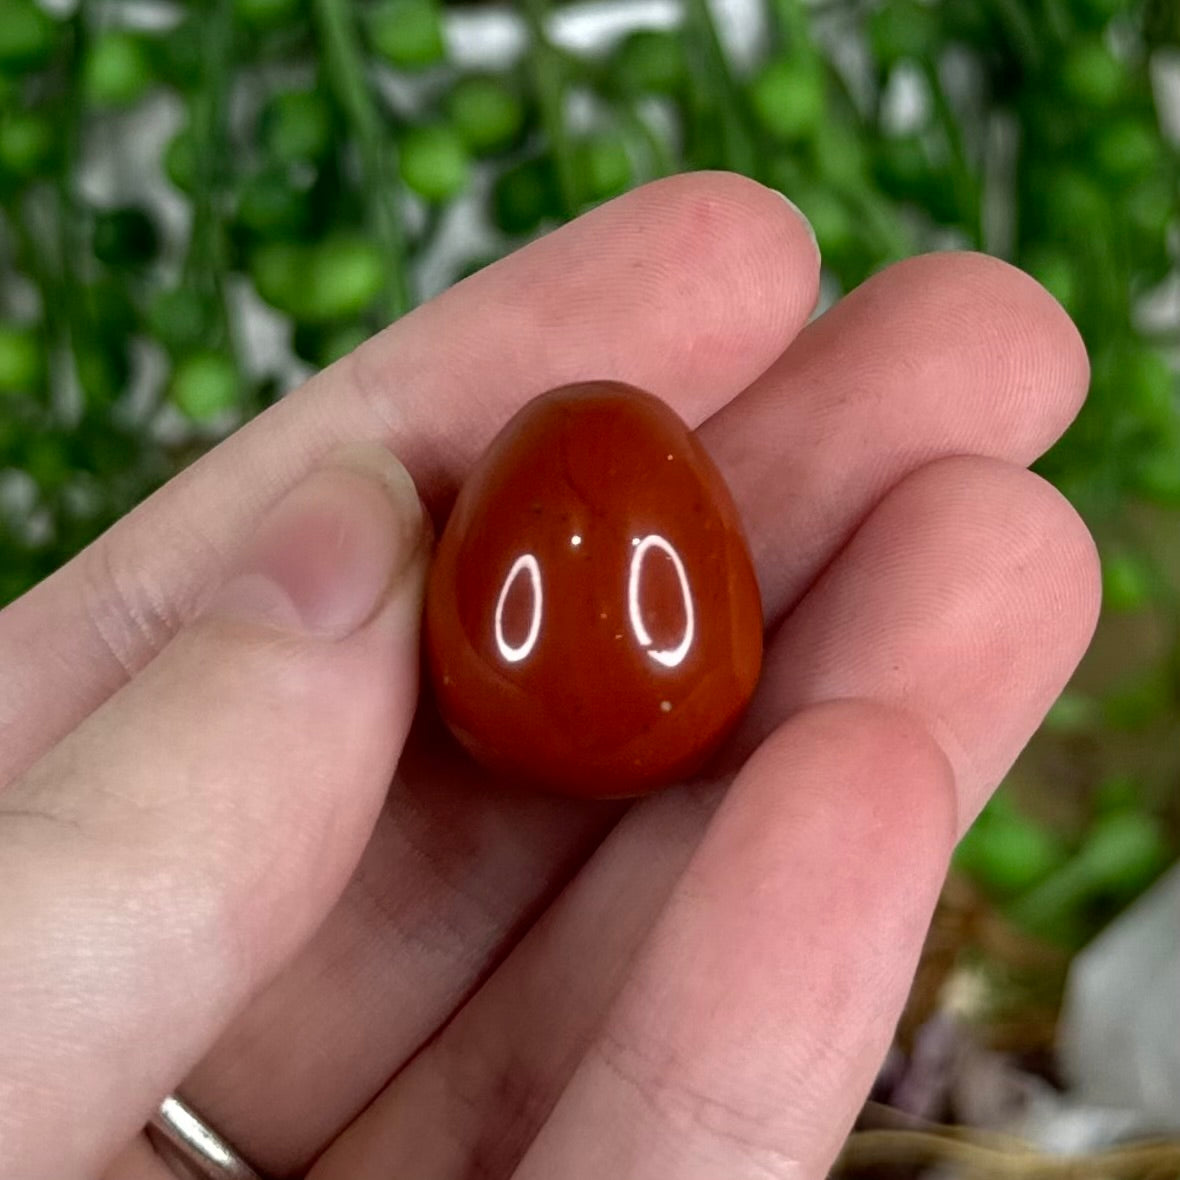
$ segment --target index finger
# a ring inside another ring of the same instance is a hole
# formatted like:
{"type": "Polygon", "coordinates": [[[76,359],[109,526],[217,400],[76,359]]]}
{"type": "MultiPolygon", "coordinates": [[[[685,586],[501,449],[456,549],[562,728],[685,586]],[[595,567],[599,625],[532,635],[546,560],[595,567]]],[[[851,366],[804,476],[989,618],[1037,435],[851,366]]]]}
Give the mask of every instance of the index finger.
{"type": "Polygon", "coordinates": [[[0,614],[0,784],[11,779],[141,668],[196,611],[264,510],[333,447],[347,441],[378,440],[399,456],[432,506],[442,505],[481,448],[518,405],[548,388],[589,377],[629,381],[663,396],[693,427],[725,404],[775,359],[806,320],[816,300],[819,258],[805,222],[775,192],[735,175],[705,174],[670,178],[614,201],[478,274],[398,322],[260,417],[169,484],[62,570],[0,614]]]}

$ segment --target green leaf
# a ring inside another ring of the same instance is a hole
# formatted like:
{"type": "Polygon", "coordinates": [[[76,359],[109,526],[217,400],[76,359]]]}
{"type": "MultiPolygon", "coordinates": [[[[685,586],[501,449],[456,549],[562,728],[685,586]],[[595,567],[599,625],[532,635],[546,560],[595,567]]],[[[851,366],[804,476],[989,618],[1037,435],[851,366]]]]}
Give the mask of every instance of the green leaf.
{"type": "Polygon", "coordinates": [[[1159,820],[1141,810],[1120,810],[1102,815],[1093,825],[1077,855],[1077,859],[1083,865],[1092,888],[1134,896],[1158,874],[1170,859],[1169,845],[1159,820]]]}
{"type": "Polygon", "coordinates": [[[58,152],[60,135],[49,115],[36,111],[14,110],[0,114],[0,176],[5,175],[23,181],[43,175],[51,170],[58,152]]]}
{"type": "Polygon", "coordinates": [[[1151,602],[1155,592],[1155,580],[1151,567],[1137,554],[1124,550],[1117,550],[1102,557],[1103,603],[1107,610],[1122,613],[1142,612],[1151,602]]]}
{"type": "Polygon", "coordinates": [[[211,326],[211,313],[205,299],[196,291],[188,287],[179,287],[153,293],[148,300],[145,315],[146,324],[154,337],[172,351],[187,351],[197,346],[209,333],[211,326]]]}
{"type": "Polygon", "coordinates": [[[22,465],[27,474],[31,476],[43,493],[53,493],[67,484],[73,474],[66,437],[58,433],[39,433],[27,438],[22,461],[22,465]]]}
{"type": "Polygon", "coordinates": [[[300,304],[305,288],[310,260],[310,249],[292,242],[275,241],[264,243],[253,250],[249,259],[250,276],[261,298],[280,310],[293,313],[300,304]]]}
{"type": "Polygon", "coordinates": [[[812,56],[797,55],[781,57],[771,61],[756,76],[749,87],[750,102],[758,122],[767,133],[780,141],[789,142],[807,138],[818,132],[826,114],[826,85],[822,70],[812,56]]]}
{"type": "Polygon", "coordinates": [[[689,80],[683,34],[658,30],[638,30],[625,37],[615,49],[610,75],[623,89],[636,93],[660,94],[675,97],[683,93],[689,80]]]}
{"type": "Polygon", "coordinates": [[[1061,247],[1050,244],[1037,243],[1029,249],[1022,260],[1024,269],[1041,283],[1068,312],[1075,314],[1080,305],[1084,289],[1084,271],[1075,255],[1061,247]]]}
{"type": "Polygon", "coordinates": [[[82,88],[87,101],[99,108],[124,107],[137,102],[155,82],[151,51],[147,39],[141,35],[121,30],[106,30],[95,35],[88,48],[83,66],[82,88]]]}
{"type": "Polygon", "coordinates": [[[127,388],[131,372],[130,360],[125,340],[105,337],[98,333],[75,340],[74,349],[75,370],[88,407],[106,407],[118,400],[127,388]]]}
{"type": "Polygon", "coordinates": [[[192,127],[186,126],[179,130],[169,141],[165,147],[162,162],[165,175],[178,190],[191,197],[195,192],[198,168],[198,150],[196,137],[192,127]]]}
{"type": "Polygon", "coordinates": [[[524,101],[517,88],[505,80],[491,75],[469,75],[458,80],[446,98],[446,108],[451,123],[469,151],[479,155],[489,155],[505,151],[517,144],[525,128],[526,110],[524,101]]]}
{"type": "Polygon", "coordinates": [[[404,135],[400,144],[399,169],[406,186],[428,201],[441,204],[453,199],[467,187],[470,179],[470,159],[463,139],[453,125],[443,122],[435,122],[410,128],[404,135]]]}
{"type": "Polygon", "coordinates": [[[944,35],[937,10],[933,5],[912,0],[891,0],[875,8],[868,22],[869,43],[878,64],[889,66],[900,59],[921,59],[935,51],[944,35]]]}
{"type": "Polygon", "coordinates": [[[624,138],[616,132],[601,132],[577,139],[571,147],[577,195],[580,202],[588,204],[620,194],[634,181],[633,168],[624,138]]]}
{"type": "Polygon", "coordinates": [[[430,0],[382,0],[368,14],[368,39],[374,52],[396,67],[405,70],[419,70],[441,62],[445,56],[440,6],[430,0]]]}
{"type": "Polygon", "coordinates": [[[1001,813],[973,826],[963,838],[955,854],[955,865],[998,897],[1013,897],[1025,892],[1045,879],[1065,862],[1067,854],[1064,844],[1051,830],[1017,813],[1001,813]]]}
{"type": "Polygon", "coordinates": [[[240,227],[258,239],[296,240],[306,237],[315,221],[311,193],[306,183],[296,180],[283,169],[268,168],[247,178],[239,188],[237,200],[237,222],[240,227]]]}
{"type": "Polygon", "coordinates": [[[1164,148],[1158,128],[1144,119],[1122,118],[1104,125],[1097,130],[1093,148],[1094,159],[1101,172],[1113,181],[1120,183],[1151,176],[1164,166],[1164,148]]]}
{"type": "Polygon", "coordinates": [[[1101,719],[1102,712],[1101,707],[1091,696],[1068,688],[1061,693],[1049,710],[1043,724],[1047,731],[1055,734],[1070,735],[1094,732],[1101,719]]]}
{"type": "Polygon", "coordinates": [[[1128,86],[1128,72],[1123,62],[1116,58],[1102,38],[1096,38],[1078,41],[1068,49],[1060,68],[1060,85],[1065,97],[1095,111],[1105,111],[1114,106],[1124,94],[1128,86]]]}
{"type": "Polygon", "coordinates": [[[331,149],[333,138],[333,124],[331,108],[321,92],[315,89],[282,91],[271,96],[260,111],[259,132],[262,143],[271,160],[280,166],[319,160],[331,149]]]}
{"type": "Polygon", "coordinates": [[[207,423],[236,408],[241,398],[242,386],[236,366],[230,358],[221,353],[213,351],[200,351],[183,358],[177,364],[172,375],[169,392],[171,399],[188,418],[199,423],[207,423]]]}
{"type": "Polygon", "coordinates": [[[52,56],[57,40],[58,30],[56,22],[33,0],[0,0],[0,71],[16,74],[34,70],[46,64],[52,56]]]}
{"type": "Polygon", "coordinates": [[[45,344],[38,329],[32,326],[8,321],[0,321],[0,396],[19,394],[29,395],[39,390],[44,382],[46,371],[45,344]]]}
{"type": "Polygon", "coordinates": [[[367,238],[356,234],[339,233],[312,248],[310,271],[300,279],[308,287],[301,301],[301,317],[313,321],[324,321],[358,315],[372,304],[384,286],[385,274],[382,254],[378,246],[367,238]]]}
{"type": "Polygon", "coordinates": [[[1137,809],[1143,806],[1144,792],[1143,784],[1134,776],[1123,774],[1104,779],[1096,788],[1093,801],[1095,810],[1099,813],[1105,813],[1137,809]]]}

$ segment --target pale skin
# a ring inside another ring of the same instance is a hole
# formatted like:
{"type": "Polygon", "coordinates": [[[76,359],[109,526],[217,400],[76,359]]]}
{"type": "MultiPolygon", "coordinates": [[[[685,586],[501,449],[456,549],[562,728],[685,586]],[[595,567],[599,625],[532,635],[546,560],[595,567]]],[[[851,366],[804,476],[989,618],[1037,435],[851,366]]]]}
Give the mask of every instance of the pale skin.
{"type": "Polygon", "coordinates": [[[944,253],[887,269],[811,324],[819,264],[805,225],[777,195],[731,175],[702,175],[662,181],[609,204],[483,272],[393,326],[215,449],[53,577],[0,614],[0,952],[0,1175],[30,1180],[164,1180],[172,1175],[139,1131],[164,1094],[178,1090],[266,1175],[338,1180],[821,1178],[833,1160],[889,1044],[953,847],[1063,687],[1091,636],[1099,600],[1096,554],[1083,524],[1058,493],[1025,469],[1069,425],[1088,385],[1086,352],[1064,312],[1030,279],[996,260],[944,253]],[[657,392],[699,431],[734,491],[752,544],[768,625],[764,676],[723,781],[687,784],[628,807],[493,790],[432,730],[405,741],[417,703],[419,605],[429,545],[406,469],[436,521],[487,441],[523,400],[554,386],[591,377],[623,380],[657,392]]]}

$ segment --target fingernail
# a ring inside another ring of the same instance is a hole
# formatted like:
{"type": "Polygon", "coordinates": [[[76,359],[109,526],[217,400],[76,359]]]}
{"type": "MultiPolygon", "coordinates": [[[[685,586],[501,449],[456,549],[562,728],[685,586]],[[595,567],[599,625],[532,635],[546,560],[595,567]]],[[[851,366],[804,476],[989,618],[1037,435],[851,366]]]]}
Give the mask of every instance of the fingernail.
{"type": "Polygon", "coordinates": [[[420,555],[424,541],[424,512],[411,476],[392,454],[373,443],[346,446],[328,456],[324,464],[291,490],[264,517],[238,569],[212,602],[210,613],[338,639],[353,633],[371,618],[420,555]]]}
{"type": "Polygon", "coordinates": [[[815,231],[810,221],[798,205],[778,189],[773,189],[783,199],[803,224],[815,248],[817,256],[821,255],[820,249],[815,231]]]}

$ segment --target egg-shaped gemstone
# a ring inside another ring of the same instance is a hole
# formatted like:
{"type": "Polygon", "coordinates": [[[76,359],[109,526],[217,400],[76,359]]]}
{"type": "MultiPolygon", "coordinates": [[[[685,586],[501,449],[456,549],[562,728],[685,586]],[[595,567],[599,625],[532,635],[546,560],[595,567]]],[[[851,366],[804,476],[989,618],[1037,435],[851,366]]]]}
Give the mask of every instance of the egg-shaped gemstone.
{"type": "Polygon", "coordinates": [[[650,394],[617,383],[597,382],[557,389],[530,402],[510,420],[469,475],[436,550],[427,593],[426,642],[430,672],[440,711],[453,733],[478,762],[514,780],[582,796],[625,797],[665,785],[700,770],[738,721],[757,684],[762,655],[762,618],[758,587],[736,507],[716,465],[673,410],[650,394]]]}

